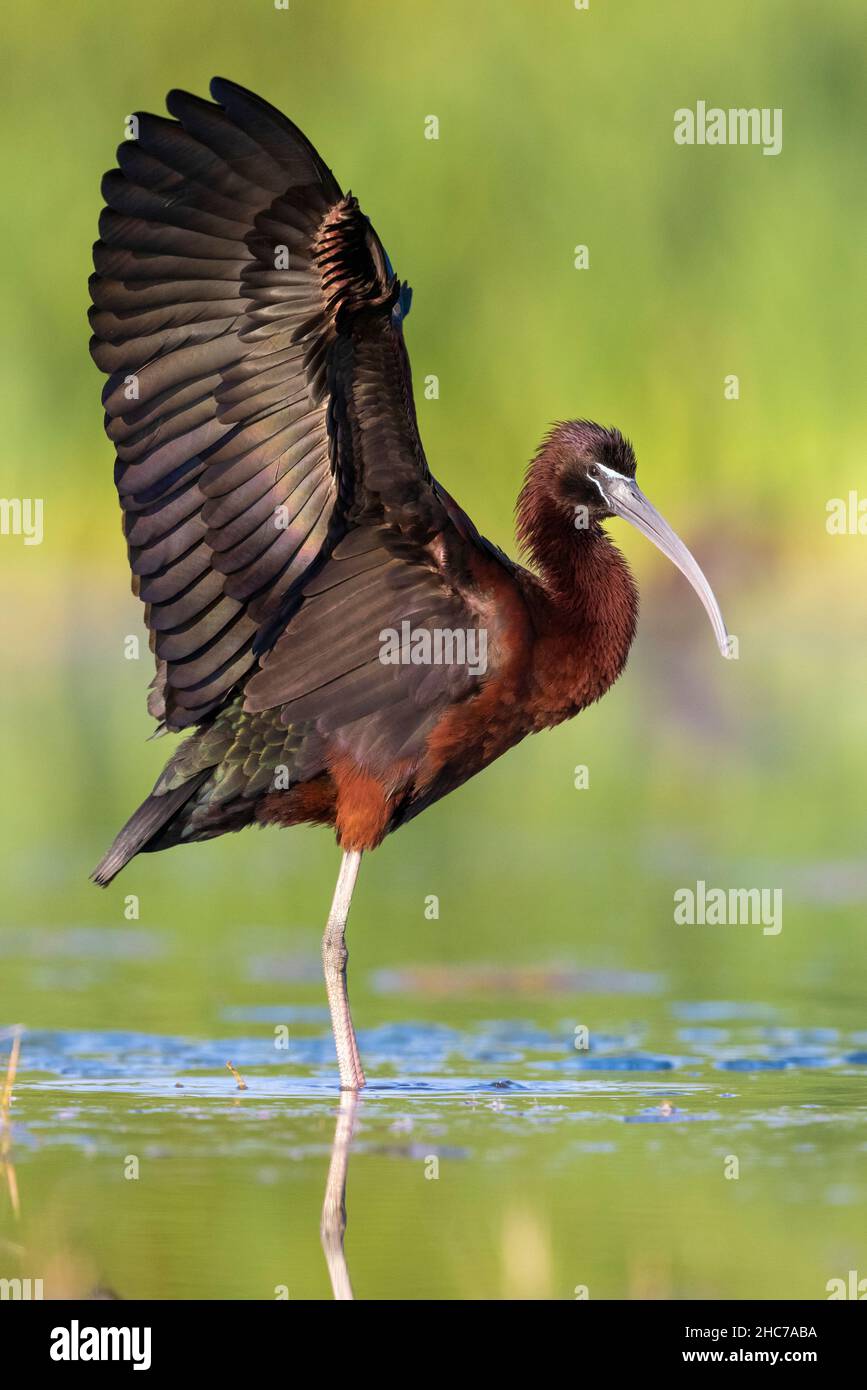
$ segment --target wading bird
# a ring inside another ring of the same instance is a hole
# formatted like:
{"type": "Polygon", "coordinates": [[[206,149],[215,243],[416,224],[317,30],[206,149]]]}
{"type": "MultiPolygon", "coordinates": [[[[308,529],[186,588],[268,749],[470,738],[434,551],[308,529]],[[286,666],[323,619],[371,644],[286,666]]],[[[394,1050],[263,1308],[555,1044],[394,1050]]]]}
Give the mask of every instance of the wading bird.
{"type": "Polygon", "coordinates": [[[362,854],[535,731],[556,726],[601,697],[622,672],[635,631],[638,599],[628,566],[601,526],[615,514],[634,524],[683,571],[705,606],[722,652],[728,655],[725,625],[711,589],[691,554],[638,488],[634,450],[619,431],[578,419],[553,427],[530,465],[517,503],[517,532],[534,566],[524,569],[487,541],[429,471],[417,426],[403,326],[411,302],[370,222],[299,129],[262,99],[227,80],[214,79],[211,103],[179,90],[166,97],[171,119],[141,113],[107,177],[91,287],[92,356],[109,379],[102,394],[135,589],[143,604],[157,666],[148,708],[167,731],[193,729],[93,874],[103,886],[136,854],[210,838],[250,824],[333,825],[343,857],[323,941],[323,961],[342,1088],[359,1089],[365,1082],[347,998],[345,927],[362,854]],[[411,637],[386,655],[386,639],[399,630],[411,637]]]}

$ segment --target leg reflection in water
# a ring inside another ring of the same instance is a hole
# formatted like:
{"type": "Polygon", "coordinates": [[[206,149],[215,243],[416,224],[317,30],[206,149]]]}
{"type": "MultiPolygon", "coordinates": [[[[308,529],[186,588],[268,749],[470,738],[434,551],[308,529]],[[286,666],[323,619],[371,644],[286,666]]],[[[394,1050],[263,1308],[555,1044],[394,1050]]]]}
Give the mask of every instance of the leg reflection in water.
{"type": "Polygon", "coordinates": [[[320,1224],[321,1239],[335,1300],[350,1300],[354,1299],[344,1248],[346,1222],[345,1190],[349,1155],[359,1103],[358,1090],[345,1090],[340,1092],[340,1100],[320,1224]]]}

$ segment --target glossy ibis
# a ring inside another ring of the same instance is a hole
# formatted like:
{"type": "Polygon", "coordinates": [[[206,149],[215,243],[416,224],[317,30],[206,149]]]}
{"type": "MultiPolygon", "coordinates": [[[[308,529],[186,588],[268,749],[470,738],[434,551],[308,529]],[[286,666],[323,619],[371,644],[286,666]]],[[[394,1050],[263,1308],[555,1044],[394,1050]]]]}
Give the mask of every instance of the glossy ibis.
{"type": "Polygon", "coordinates": [[[333,825],[343,856],[323,943],[323,961],[343,1089],[365,1084],[347,998],[345,927],[362,853],[470,778],[530,733],[557,725],[602,696],[624,668],[635,630],[638,598],[627,564],[601,526],[612,515],[625,517],[671,558],[698,592],[725,655],[728,641],[718,605],[694,558],[637,487],[634,450],[619,431],[578,419],[553,427],[530,465],[517,503],[517,532],[535,568],[523,568],[485,539],[429,470],[418,431],[403,327],[411,302],[371,224],[299,129],[262,99],[227,80],[212,81],[214,104],[178,90],[166,97],[171,119],[142,113],[105,181],[92,287],[93,360],[109,377],[103,395],[135,591],[143,602],[156,664],[148,708],[165,730],[193,729],[93,874],[106,885],[132,857],[260,823],[333,825]]]}

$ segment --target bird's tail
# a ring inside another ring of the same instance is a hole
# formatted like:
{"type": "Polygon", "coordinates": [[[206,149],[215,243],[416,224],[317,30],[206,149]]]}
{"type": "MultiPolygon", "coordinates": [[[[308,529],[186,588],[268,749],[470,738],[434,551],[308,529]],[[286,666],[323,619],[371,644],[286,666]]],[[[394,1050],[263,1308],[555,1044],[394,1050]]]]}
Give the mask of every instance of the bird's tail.
{"type": "Polygon", "coordinates": [[[123,827],[107,852],[91,874],[92,879],[98,886],[106,886],[134,856],[147,847],[154,837],[164,830],[177,813],[195,792],[210,773],[211,769],[206,767],[197,775],[164,792],[155,792],[148,796],[123,827]]]}

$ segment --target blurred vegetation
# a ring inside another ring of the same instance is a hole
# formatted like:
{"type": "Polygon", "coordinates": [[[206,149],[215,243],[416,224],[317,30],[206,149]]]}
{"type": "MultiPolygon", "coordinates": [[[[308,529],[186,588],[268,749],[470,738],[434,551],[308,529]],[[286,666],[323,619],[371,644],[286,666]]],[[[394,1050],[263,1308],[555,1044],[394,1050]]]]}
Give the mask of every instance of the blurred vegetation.
{"type": "Polygon", "coordinates": [[[40,481],[54,520],[39,560],[118,564],[119,550],[97,394],[102,380],[84,352],[86,285],[99,205],[98,186],[131,110],[162,111],[166,88],[180,84],[204,95],[215,71],[258,89],[305,129],[375,222],[398,269],[417,291],[408,335],[417,380],[432,371],[441,379],[440,401],[418,403],[433,468],[500,540],[511,540],[510,511],[522,468],[549,421],[578,414],[615,422],[636,440],[644,481],[687,517],[734,523],[765,506],[779,542],[795,527],[813,552],[822,544],[825,497],[852,477],[864,432],[865,342],[856,307],[864,298],[862,141],[864,12],[858,0],[817,7],[809,0],[593,5],[581,13],[567,0],[441,0],[434,6],[352,0],[291,0],[285,12],[263,0],[175,6],[163,0],[119,10],[106,0],[84,5],[14,11],[7,23],[7,75],[0,98],[6,195],[7,319],[21,330],[4,336],[2,378],[9,395],[3,443],[4,486],[27,494],[40,481]],[[756,148],[677,147],[672,138],[674,110],[702,98],[710,104],[783,107],[784,150],[773,159],[756,148]],[[728,372],[740,376],[741,400],[725,401],[722,382],[728,372]],[[573,269],[573,246],[590,246],[590,271],[573,269]],[[423,138],[427,114],[440,118],[439,141],[423,138]]]}

